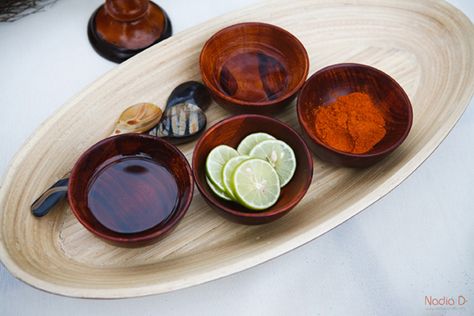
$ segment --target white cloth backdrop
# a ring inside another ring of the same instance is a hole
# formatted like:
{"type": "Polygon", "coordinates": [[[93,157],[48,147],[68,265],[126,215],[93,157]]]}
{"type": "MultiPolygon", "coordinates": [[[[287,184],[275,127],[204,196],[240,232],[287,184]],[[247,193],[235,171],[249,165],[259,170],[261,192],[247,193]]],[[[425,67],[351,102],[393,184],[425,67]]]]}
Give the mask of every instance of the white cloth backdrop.
{"type": "MultiPolygon", "coordinates": [[[[395,190],[360,214],[330,232],[300,248],[252,269],[206,284],[162,295],[122,300],[85,300],[62,297],[39,291],[15,279],[0,264],[0,315],[290,315],[474,315],[474,108],[472,103],[449,136],[426,162],[395,190]],[[436,297],[456,297],[461,294],[468,300],[461,309],[430,309],[425,306],[425,295],[436,297]]],[[[52,8],[13,23],[0,23],[0,107],[4,115],[0,125],[0,174],[4,175],[14,154],[37,127],[71,97],[116,65],[98,56],[89,45],[86,34],[86,27],[89,16],[102,0],[59,0],[52,8]]],[[[211,1],[159,0],[172,19],[175,33],[190,28],[213,17],[251,4],[256,0],[211,1]]],[[[474,1],[450,0],[474,21],[474,1]]]]}

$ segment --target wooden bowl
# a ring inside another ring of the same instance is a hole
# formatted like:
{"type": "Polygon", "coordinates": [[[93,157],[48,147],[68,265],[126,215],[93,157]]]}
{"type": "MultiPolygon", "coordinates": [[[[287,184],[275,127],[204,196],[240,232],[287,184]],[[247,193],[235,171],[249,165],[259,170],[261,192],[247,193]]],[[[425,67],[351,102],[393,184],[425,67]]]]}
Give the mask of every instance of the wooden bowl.
{"type": "Polygon", "coordinates": [[[155,137],[137,134],[124,134],[107,138],[99,142],[84,152],[75,165],[71,173],[68,190],[68,197],[72,211],[82,225],[94,234],[113,244],[121,246],[140,246],[152,243],[174,228],[186,212],[192,200],[194,184],[190,167],[185,157],[174,145],[155,137]],[[119,215],[123,220],[120,230],[111,230],[109,226],[104,226],[94,215],[89,204],[91,203],[90,193],[92,182],[106,164],[116,159],[123,159],[123,157],[131,157],[158,163],[174,180],[171,185],[178,190],[174,196],[174,211],[160,223],[143,231],[128,230],[129,233],[124,233],[124,229],[133,229],[138,226],[145,227],[150,224],[143,222],[151,218],[140,217],[145,214],[153,214],[152,222],[156,217],[157,209],[153,208],[154,187],[167,184],[162,182],[164,178],[155,174],[149,169],[141,167],[135,164],[126,168],[131,168],[132,176],[129,181],[121,181],[115,177],[105,178],[101,198],[105,201],[103,205],[105,211],[119,211],[109,204],[116,200],[128,208],[119,215]],[[125,214],[128,210],[133,210],[134,214],[125,214]],[[150,205],[146,208],[139,209],[143,205],[150,205]]]}
{"type": "Polygon", "coordinates": [[[245,224],[261,224],[273,221],[288,213],[304,196],[312,181],[313,169],[313,162],[311,154],[304,141],[295,130],[283,122],[265,116],[248,114],[240,115],[225,119],[217,123],[204,133],[196,145],[194,150],[192,163],[195,182],[203,197],[210,206],[224,216],[234,221],[245,224]],[[281,191],[281,195],[277,203],[269,209],[263,211],[253,212],[238,204],[220,199],[214,194],[206,183],[205,166],[206,159],[210,151],[216,146],[225,144],[235,148],[245,136],[256,132],[265,132],[285,142],[294,150],[297,162],[297,168],[292,179],[281,191]]]}
{"type": "Polygon", "coordinates": [[[308,145],[317,156],[323,160],[339,165],[349,167],[367,167],[381,160],[395,150],[406,138],[411,128],[413,116],[412,108],[409,98],[402,88],[393,78],[381,71],[366,65],[346,63],[329,66],[318,71],[307,80],[300,93],[297,104],[297,110],[298,118],[303,130],[303,135],[308,145]],[[336,150],[322,142],[316,135],[314,123],[316,109],[321,106],[325,106],[332,103],[339,97],[355,92],[360,92],[368,94],[376,105],[381,111],[385,120],[386,135],[372,150],[363,154],[353,154],[336,150]]]}
{"type": "Polygon", "coordinates": [[[233,25],[223,29],[216,33],[205,43],[200,56],[200,66],[203,82],[209,88],[214,99],[223,107],[230,111],[242,113],[274,114],[292,101],[304,83],[308,74],[309,64],[308,54],[300,41],[293,35],[280,27],[263,23],[252,22],[233,25]]]}

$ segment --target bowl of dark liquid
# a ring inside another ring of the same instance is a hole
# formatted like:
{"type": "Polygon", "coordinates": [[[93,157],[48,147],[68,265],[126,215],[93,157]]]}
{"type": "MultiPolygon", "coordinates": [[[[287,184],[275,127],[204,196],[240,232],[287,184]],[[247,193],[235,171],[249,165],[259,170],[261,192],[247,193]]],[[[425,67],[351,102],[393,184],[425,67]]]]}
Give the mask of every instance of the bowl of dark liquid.
{"type": "Polygon", "coordinates": [[[105,240],[121,246],[140,246],[154,242],[174,228],[187,211],[193,195],[193,180],[190,166],[183,154],[173,145],[159,138],[137,134],[125,134],[106,138],[88,149],[79,159],[72,170],[68,190],[69,203],[75,216],[88,230],[105,240]]]}

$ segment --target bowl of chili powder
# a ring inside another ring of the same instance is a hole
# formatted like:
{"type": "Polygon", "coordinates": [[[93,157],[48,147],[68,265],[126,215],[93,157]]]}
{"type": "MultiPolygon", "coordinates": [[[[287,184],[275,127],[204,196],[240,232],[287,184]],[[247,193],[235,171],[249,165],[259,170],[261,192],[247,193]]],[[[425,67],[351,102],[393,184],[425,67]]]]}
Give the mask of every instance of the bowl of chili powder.
{"type": "Polygon", "coordinates": [[[399,147],[406,138],[412,126],[413,114],[411,103],[403,88],[391,77],[385,73],[373,67],[361,64],[343,63],[329,66],[318,71],[307,80],[300,93],[297,104],[297,112],[299,121],[303,131],[303,135],[308,145],[319,158],[337,165],[349,167],[367,167],[383,159],[399,147]]]}

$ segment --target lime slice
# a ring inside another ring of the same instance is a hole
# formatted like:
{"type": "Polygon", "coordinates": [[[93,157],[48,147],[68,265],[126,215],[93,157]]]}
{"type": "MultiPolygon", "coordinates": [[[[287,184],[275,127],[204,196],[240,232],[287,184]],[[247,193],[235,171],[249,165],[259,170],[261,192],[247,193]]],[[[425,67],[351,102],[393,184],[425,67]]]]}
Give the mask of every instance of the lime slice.
{"type": "Polygon", "coordinates": [[[242,162],[236,167],[232,177],[231,185],[237,201],[247,208],[254,210],[261,210],[269,208],[277,202],[280,194],[280,185],[278,175],[273,167],[267,161],[260,159],[249,159],[242,162]]]}
{"type": "Polygon", "coordinates": [[[236,200],[235,196],[233,192],[231,184],[232,180],[232,176],[234,172],[236,167],[242,162],[250,158],[249,156],[236,156],[227,161],[224,166],[222,171],[222,175],[223,183],[225,188],[225,192],[234,200],[236,200]]]}
{"type": "Polygon", "coordinates": [[[260,132],[258,133],[254,133],[247,136],[241,141],[237,148],[237,151],[242,155],[249,155],[250,152],[253,147],[262,141],[274,139],[276,138],[266,133],[260,132]]]}
{"type": "Polygon", "coordinates": [[[275,169],[279,177],[281,187],[285,186],[289,182],[293,176],[295,172],[296,168],[296,158],[294,153],[291,147],[284,142],[280,140],[265,140],[256,145],[251,151],[249,155],[252,157],[263,159],[269,162],[275,169]]]}
{"type": "Polygon", "coordinates": [[[206,174],[214,185],[222,191],[226,191],[222,180],[222,170],[225,163],[230,159],[234,157],[239,155],[236,150],[226,145],[220,145],[212,149],[207,158],[206,163],[206,174]]]}
{"type": "Polygon", "coordinates": [[[214,194],[221,198],[225,200],[231,201],[232,199],[228,196],[226,192],[222,191],[212,183],[206,175],[206,181],[209,187],[210,187],[214,194]]]}

